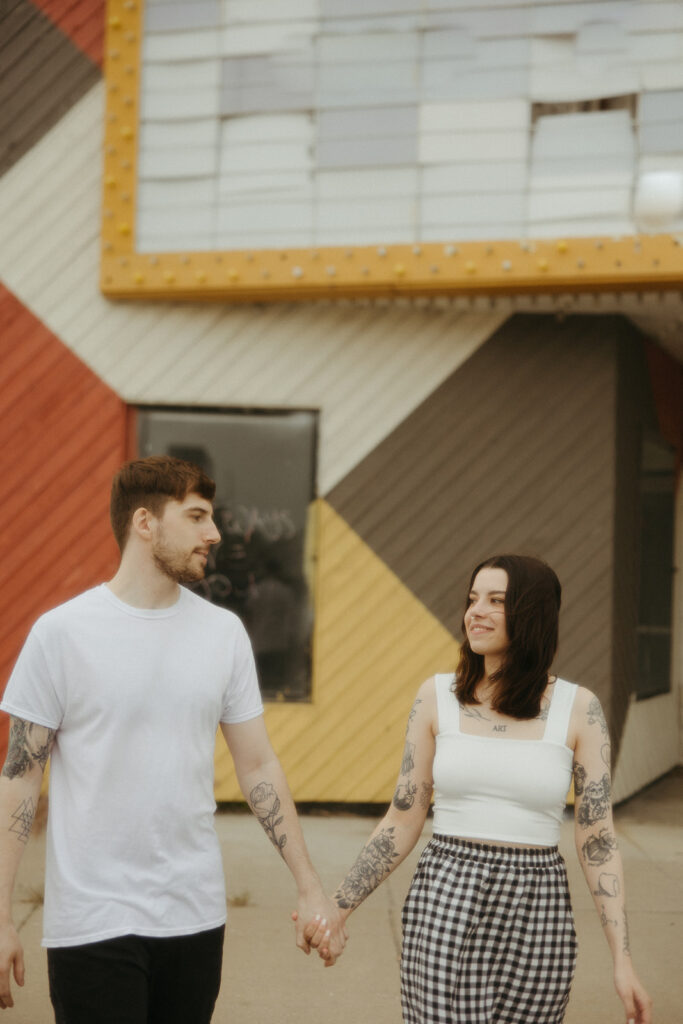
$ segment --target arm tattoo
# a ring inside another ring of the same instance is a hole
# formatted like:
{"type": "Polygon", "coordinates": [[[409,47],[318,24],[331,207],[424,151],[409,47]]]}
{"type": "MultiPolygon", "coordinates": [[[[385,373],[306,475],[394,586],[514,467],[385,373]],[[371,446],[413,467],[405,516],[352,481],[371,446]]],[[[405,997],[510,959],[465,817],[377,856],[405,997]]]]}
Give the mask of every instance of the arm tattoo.
{"type": "Polygon", "coordinates": [[[605,928],[609,924],[611,924],[618,928],[618,922],[616,919],[612,919],[607,916],[606,910],[604,905],[601,905],[601,910],[600,919],[602,927],[605,928]]]}
{"type": "Polygon", "coordinates": [[[9,828],[9,832],[15,834],[19,842],[25,844],[28,840],[32,827],[36,809],[33,799],[29,797],[23,800],[11,815],[13,823],[9,828]]]}
{"type": "Polygon", "coordinates": [[[599,875],[597,889],[593,891],[595,895],[610,897],[614,897],[620,895],[620,886],[618,877],[614,874],[605,872],[599,875]]]}
{"type": "Polygon", "coordinates": [[[56,731],[16,717],[12,717],[7,757],[1,774],[10,779],[22,777],[32,770],[34,765],[39,765],[43,771],[48,760],[56,731]]]}
{"type": "Polygon", "coordinates": [[[615,836],[606,829],[602,829],[599,834],[590,835],[582,847],[582,856],[587,863],[593,866],[601,866],[612,858],[614,849],[617,849],[617,842],[615,836]]]}
{"type": "Polygon", "coordinates": [[[408,721],[406,727],[406,735],[411,723],[415,717],[417,712],[417,706],[422,703],[422,699],[417,698],[414,702],[408,717],[408,721]]]}
{"type": "Polygon", "coordinates": [[[352,868],[334,895],[338,907],[354,909],[378,886],[391,869],[392,863],[399,855],[396,849],[394,839],[394,826],[382,830],[370,840],[361,852],[352,868]]]}
{"type": "Polygon", "coordinates": [[[589,705],[587,714],[588,716],[588,723],[591,725],[597,722],[600,726],[602,734],[606,736],[608,732],[607,724],[605,718],[600,702],[596,697],[593,697],[589,705]]]}
{"type": "Polygon", "coordinates": [[[610,770],[611,751],[609,743],[604,743],[601,748],[601,757],[606,767],[610,770]]]}
{"type": "Polygon", "coordinates": [[[608,816],[610,806],[611,790],[609,776],[605,773],[600,782],[592,781],[587,784],[577,810],[577,820],[581,827],[586,828],[591,826],[608,816]]]}
{"type": "Polygon", "coordinates": [[[420,804],[423,809],[428,810],[430,805],[433,786],[425,782],[422,782],[421,787],[420,804]]]}
{"type": "Polygon", "coordinates": [[[415,744],[406,741],[403,754],[403,758],[400,773],[402,775],[407,775],[415,768],[414,759],[415,744]]]}
{"type": "Polygon", "coordinates": [[[409,780],[404,784],[399,783],[394,794],[392,802],[395,807],[400,810],[408,810],[413,806],[415,799],[415,795],[417,791],[417,785],[409,780]]]}
{"type": "Polygon", "coordinates": [[[584,791],[586,776],[586,771],[584,766],[577,762],[574,762],[574,786],[576,795],[580,796],[584,791]]]}
{"type": "Polygon", "coordinates": [[[281,805],[273,784],[262,782],[251,790],[249,797],[249,803],[255,815],[261,824],[269,838],[278,851],[283,855],[282,851],[287,842],[287,837],[285,833],[278,836],[275,829],[283,820],[283,816],[278,817],[281,805]]]}
{"type": "Polygon", "coordinates": [[[627,915],[625,907],[623,909],[624,930],[623,947],[623,952],[629,956],[631,955],[630,946],[629,928],[628,923],[627,915]]]}

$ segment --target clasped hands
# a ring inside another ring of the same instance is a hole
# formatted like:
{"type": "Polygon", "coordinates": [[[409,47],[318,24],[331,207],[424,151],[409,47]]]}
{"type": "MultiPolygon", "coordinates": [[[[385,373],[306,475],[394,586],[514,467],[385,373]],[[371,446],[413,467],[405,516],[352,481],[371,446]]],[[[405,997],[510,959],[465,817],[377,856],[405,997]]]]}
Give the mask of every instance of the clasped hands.
{"type": "Polygon", "coordinates": [[[296,928],[296,945],[307,955],[313,950],[317,949],[319,957],[323,960],[325,967],[331,967],[342,954],[348,937],[344,917],[334,902],[328,901],[323,913],[317,912],[312,915],[300,915],[298,911],[294,911],[291,916],[296,928]]]}

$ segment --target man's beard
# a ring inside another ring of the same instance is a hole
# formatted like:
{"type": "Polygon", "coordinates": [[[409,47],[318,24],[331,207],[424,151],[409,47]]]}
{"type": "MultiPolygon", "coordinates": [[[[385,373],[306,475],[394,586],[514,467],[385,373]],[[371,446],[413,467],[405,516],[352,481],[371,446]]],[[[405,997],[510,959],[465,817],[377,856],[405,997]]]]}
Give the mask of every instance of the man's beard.
{"type": "Polygon", "coordinates": [[[163,540],[158,540],[152,552],[156,567],[175,582],[181,584],[193,584],[204,578],[205,572],[205,566],[201,563],[197,569],[190,562],[191,554],[189,557],[180,555],[165,544],[163,540]]]}

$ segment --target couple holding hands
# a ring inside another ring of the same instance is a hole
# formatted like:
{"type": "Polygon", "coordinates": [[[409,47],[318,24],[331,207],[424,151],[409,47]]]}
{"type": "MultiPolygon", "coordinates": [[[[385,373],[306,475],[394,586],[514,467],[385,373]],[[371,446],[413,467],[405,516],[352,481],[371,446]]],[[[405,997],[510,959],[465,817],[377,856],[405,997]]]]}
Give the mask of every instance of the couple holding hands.
{"type": "Polygon", "coordinates": [[[621,862],[612,822],[609,734],[599,701],[592,693],[553,674],[561,591],[555,572],[535,558],[511,554],[489,558],[473,570],[465,604],[461,652],[456,668],[423,682],[409,712],[399,777],[391,804],[330,900],[326,897],[308,855],[287,781],[267,735],[251,646],[240,620],[186,588],[203,578],[210,548],[221,540],[213,520],[214,483],[199,467],[172,457],[154,456],[126,463],[114,477],[109,514],[122,557],[114,577],[46,613],[35,622],[16,663],[0,707],[10,715],[10,743],[0,782],[0,1010],[14,1006],[12,983],[24,984],[23,949],[11,916],[11,896],[19,863],[31,830],[47,760],[51,759],[43,943],[47,948],[49,986],[57,1024],[209,1024],[220,986],[225,920],[225,881],[214,823],[213,756],[217,728],[226,739],[245,798],[298,884],[297,944],[332,966],[345,948],[347,918],[411,852],[420,836],[434,796],[433,836],[422,853],[402,913],[401,997],[405,1024],[560,1024],[565,1015],[576,958],[576,937],[563,859],[557,847],[568,791],[573,778],[576,849],[614,962],[614,981],[628,1023],[651,1024],[651,1003],[632,965],[621,862]]]}

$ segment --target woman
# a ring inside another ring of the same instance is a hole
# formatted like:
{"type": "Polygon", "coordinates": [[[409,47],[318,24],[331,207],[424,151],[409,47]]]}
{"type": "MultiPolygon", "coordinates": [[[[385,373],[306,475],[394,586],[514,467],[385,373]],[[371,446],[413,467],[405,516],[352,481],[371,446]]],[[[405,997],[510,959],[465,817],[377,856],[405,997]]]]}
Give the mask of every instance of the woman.
{"type": "MultiPolygon", "coordinates": [[[[576,960],[576,940],[564,862],[556,847],[573,770],[575,797],[575,836],[577,853],[613,956],[615,985],[629,1021],[651,1024],[651,1003],[633,968],[630,955],[622,867],[612,824],[608,731],[599,701],[591,692],[549,674],[557,645],[561,588],[555,573],[544,563],[528,557],[505,555],[488,559],[473,571],[463,625],[465,636],[456,675],[438,675],[422,684],[409,715],[403,759],[392,804],[333,897],[346,917],[406,858],[421,834],[434,788],[434,835],[421,856],[403,911],[402,1002],[405,1024],[559,1024],[564,1017],[576,960]]],[[[324,923],[310,922],[311,942],[327,962],[324,923]]]]}

